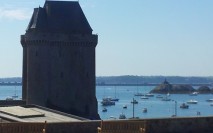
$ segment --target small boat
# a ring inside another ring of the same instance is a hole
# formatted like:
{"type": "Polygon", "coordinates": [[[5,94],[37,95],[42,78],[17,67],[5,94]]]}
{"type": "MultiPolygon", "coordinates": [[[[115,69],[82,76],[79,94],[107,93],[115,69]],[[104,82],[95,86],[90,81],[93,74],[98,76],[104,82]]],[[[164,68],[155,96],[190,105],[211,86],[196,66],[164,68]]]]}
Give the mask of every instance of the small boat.
{"type": "Polygon", "coordinates": [[[141,99],[148,99],[150,98],[146,96],[142,96],[141,99]]]}
{"type": "Polygon", "coordinates": [[[190,100],[186,102],[189,104],[197,104],[199,102],[195,100],[190,100]]]}
{"type": "Polygon", "coordinates": [[[192,96],[197,96],[198,94],[198,92],[192,92],[192,93],[188,95],[192,96]]]}
{"type": "Polygon", "coordinates": [[[119,119],[126,119],[126,118],[125,114],[122,113],[119,115],[119,119]]]}
{"type": "Polygon", "coordinates": [[[180,106],[180,108],[184,109],[188,109],[189,107],[190,106],[185,103],[182,103],[180,106]]]}
{"type": "Polygon", "coordinates": [[[116,92],[116,87],[115,90],[115,97],[110,99],[112,100],[110,101],[115,101],[115,102],[119,101],[119,98],[116,98],[117,93],[116,92]]]}
{"type": "Polygon", "coordinates": [[[127,109],[127,105],[125,105],[124,104],[123,109],[127,109]]]}
{"type": "Polygon", "coordinates": [[[147,113],[147,108],[143,108],[142,112],[143,110],[143,113],[147,113]]]}
{"type": "Polygon", "coordinates": [[[103,99],[101,102],[102,106],[110,106],[115,105],[115,102],[108,99],[103,99]]]}
{"type": "Polygon", "coordinates": [[[171,101],[171,99],[167,97],[164,97],[160,100],[165,101],[171,101]]]}
{"type": "Polygon", "coordinates": [[[107,112],[107,109],[105,108],[103,108],[102,112],[107,112]]]}
{"type": "Polygon", "coordinates": [[[111,101],[119,101],[119,99],[117,98],[111,98],[111,101]]]}
{"type": "Polygon", "coordinates": [[[11,97],[14,99],[18,98],[18,94],[17,96],[16,94],[11,97]]]}
{"type": "Polygon", "coordinates": [[[109,120],[110,119],[116,120],[115,119],[117,118],[113,116],[110,116],[109,120]]]}
{"type": "Polygon", "coordinates": [[[138,92],[133,95],[135,96],[145,96],[143,95],[145,94],[141,93],[138,92]]]}
{"type": "Polygon", "coordinates": [[[112,98],[110,97],[106,97],[101,100],[105,101],[111,101],[112,98]]]}
{"type": "Polygon", "coordinates": [[[7,96],[6,101],[10,101],[15,100],[11,97],[8,97],[7,96]]]}
{"type": "Polygon", "coordinates": [[[17,100],[18,96],[16,93],[16,86],[15,89],[15,93],[12,97],[14,101],[16,98],[17,100]]]}
{"type": "Polygon", "coordinates": [[[201,114],[201,112],[197,111],[197,116],[200,116],[201,114]]]}
{"type": "Polygon", "coordinates": [[[138,104],[138,101],[134,99],[135,100],[131,101],[131,103],[136,104],[138,104]]]}
{"type": "Polygon", "coordinates": [[[213,102],[213,99],[208,99],[205,101],[209,102],[213,102]]]}
{"type": "Polygon", "coordinates": [[[167,93],[167,96],[170,96],[170,93],[167,93]]]}
{"type": "Polygon", "coordinates": [[[154,95],[155,94],[148,93],[144,95],[148,97],[153,97],[154,95]]]}
{"type": "Polygon", "coordinates": [[[159,95],[157,95],[156,98],[163,98],[163,96],[159,95]]]}
{"type": "Polygon", "coordinates": [[[137,87],[137,92],[133,95],[136,96],[143,96],[144,94],[139,92],[138,88],[138,84],[137,87]]]}

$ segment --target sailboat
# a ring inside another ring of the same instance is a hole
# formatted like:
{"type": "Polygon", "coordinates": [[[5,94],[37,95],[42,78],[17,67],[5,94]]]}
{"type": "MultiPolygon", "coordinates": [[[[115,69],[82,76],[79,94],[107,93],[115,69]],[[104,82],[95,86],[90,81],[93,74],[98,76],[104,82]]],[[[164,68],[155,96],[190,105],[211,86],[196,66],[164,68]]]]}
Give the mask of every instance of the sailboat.
{"type": "Polygon", "coordinates": [[[171,96],[170,95],[168,92],[166,96],[162,98],[162,101],[171,101],[171,99],[167,97],[171,96]]]}
{"type": "Polygon", "coordinates": [[[135,96],[145,96],[143,95],[145,94],[141,93],[138,92],[133,95],[135,96]]]}
{"type": "Polygon", "coordinates": [[[110,99],[112,100],[110,101],[119,101],[119,98],[116,98],[116,87],[115,90],[115,97],[110,99]]]}
{"type": "Polygon", "coordinates": [[[15,93],[12,97],[12,99],[14,99],[18,98],[18,95],[16,93],[16,86],[15,89],[15,93]]]}
{"type": "Polygon", "coordinates": [[[126,117],[124,113],[123,112],[119,115],[119,119],[126,119],[126,117]]]}
{"type": "Polygon", "coordinates": [[[138,89],[138,83],[137,86],[137,93],[134,94],[134,96],[144,96],[144,94],[139,92],[138,89]]]}

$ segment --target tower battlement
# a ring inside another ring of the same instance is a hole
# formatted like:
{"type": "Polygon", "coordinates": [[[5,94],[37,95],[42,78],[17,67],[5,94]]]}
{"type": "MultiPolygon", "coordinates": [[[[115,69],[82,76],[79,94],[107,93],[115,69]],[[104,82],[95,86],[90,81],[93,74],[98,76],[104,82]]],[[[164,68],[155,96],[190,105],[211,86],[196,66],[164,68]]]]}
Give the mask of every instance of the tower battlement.
{"type": "Polygon", "coordinates": [[[41,43],[45,43],[47,45],[55,45],[62,44],[66,45],[81,46],[92,47],[96,47],[96,46],[98,42],[98,36],[96,35],[75,35],[69,34],[71,35],[56,33],[26,33],[26,34],[21,36],[21,44],[24,45],[30,45],[35,44],[40,45],[41,43]]]}

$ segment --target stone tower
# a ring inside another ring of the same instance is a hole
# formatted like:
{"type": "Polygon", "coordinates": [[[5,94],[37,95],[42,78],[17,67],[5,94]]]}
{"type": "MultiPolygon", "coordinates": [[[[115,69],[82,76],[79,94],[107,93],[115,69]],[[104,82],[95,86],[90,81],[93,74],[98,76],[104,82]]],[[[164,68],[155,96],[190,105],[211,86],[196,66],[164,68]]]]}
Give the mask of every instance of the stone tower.
{"type": "Polygon", "coordinates": [[[99,119],[97,108],[97,103],[95,85],[95,49],[97,44],[98,36],[93,34],[90,26],[78,2],[74,1],[46,1],[43,7],[35,8],[25,34],[21,36],[21,43],[23,47],[23,84],[22,93],[23,100],[26,100],[27,104],[35,104],[58,110],[64,112],[91,119],[99,119]]]}

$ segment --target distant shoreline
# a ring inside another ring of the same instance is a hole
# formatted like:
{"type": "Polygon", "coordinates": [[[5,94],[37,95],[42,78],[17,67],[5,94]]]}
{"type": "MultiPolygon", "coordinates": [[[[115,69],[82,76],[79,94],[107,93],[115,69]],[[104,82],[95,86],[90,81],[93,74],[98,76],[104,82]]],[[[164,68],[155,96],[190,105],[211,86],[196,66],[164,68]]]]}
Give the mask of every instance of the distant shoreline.
{"type": "Polygon", "coordinates": [[[0,83],[0,86],[22,86],[22,83],[0,83]]]}
{"type": "MultiPolygon", "coordinates": [[[[96,84],[96,86],[157,86],[161,84],[158,83],[148,83],[140,84],[136,84],[132,83],[134,84],[96,84]]],[[[22,83],[0,83],[0,86],[22,86],[22,83]]],[[[172,84],[175,85],[184,85],[199,86],[211,86],[211,84],[204,84],[206,83],[202,84],[190,83],[192,84],[172,84]]]]}
{"type": "MultiPolygon", "coordinates": [[[[146,83],[142,84],[96,84],[96,86],[157,86],[161,84],[159,83],[146,83]]],[[[175,85],[184,85],[199,86],[210,86],[213,84],[209,84],[203,83],[204,84],[199,83],[201,84],[192,83],[190,84],[172,84],[175,85]]]]}

